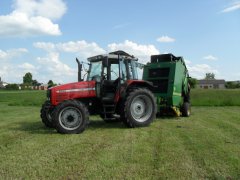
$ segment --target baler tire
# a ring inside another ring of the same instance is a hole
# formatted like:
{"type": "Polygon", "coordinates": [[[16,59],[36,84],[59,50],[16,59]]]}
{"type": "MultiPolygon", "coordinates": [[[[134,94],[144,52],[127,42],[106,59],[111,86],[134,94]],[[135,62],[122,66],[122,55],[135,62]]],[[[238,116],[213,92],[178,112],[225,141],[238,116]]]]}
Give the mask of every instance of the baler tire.
{"type": "Polygon", "coordinates": [[[49,128],[54,128],[54,125],[52,119],[52,113],[54,109],[54,108],[51,104],[49,100],[47,100],[42,106],[41,110],[40,111],[40,116],[44,125],[49,128]]]}
{"type": "Polygon", "coordinates": [[[138,88],[129,93],[128,97],[126,99],[124,107],[123,106],[124,111],[121,118],[124,124],[131,128],[138,127],[142,127],[150,125],[152,122],[156,117],[157,109],[156,100],[152,92],[145,88],[138,88]]]}
{"type": "Polygon", "coordinates": [[[182,116],[187,117],[189,117],[191,113],[191,104],[188,102],[184,102],[182,106],[182,116]]]}
{"type": "Polygon", "coordinates": [[[57,105],[53,113],[54,121],[54,125],[57,131],[58,132],[64,134],[78,134],[83,132],[89,123],[89,114],[88,110],[84,104],[76,100],[67,100],[57,105]]]}
{"type": "Polygon", "coordinates": [[[184,97],[184,102],[186,102],[190,103],[190,92],[188,92],[184,97]]]}

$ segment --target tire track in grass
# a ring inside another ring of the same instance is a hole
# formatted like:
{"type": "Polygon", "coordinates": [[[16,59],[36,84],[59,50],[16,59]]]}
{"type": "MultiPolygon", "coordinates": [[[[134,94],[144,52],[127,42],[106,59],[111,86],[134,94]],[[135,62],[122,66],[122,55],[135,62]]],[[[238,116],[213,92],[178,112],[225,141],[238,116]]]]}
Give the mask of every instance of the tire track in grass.
{"type": "Polygon", "coordinates": [[[186,119],[178,118],[180,119],[174,120],[164,121],[164,127],[161,129],[164,129],[164,139],[163,137],[164,142],[161,145],[160,150],[161,148],[161,153],[160,155],[164,157],[160,158],[160,160],[162,164],[162,166],[158,166],[165,169],[163,169],[164,175],[163,173],[163,178],[176,179],[181,178],[182,179],[203,178],[203,174],[206,174],[205,169],[204,169],[196,162],[194,160],[191,155],[186,150],[186,148],[182,140],[178,135],[177,131],[178,131],[177,125],[180,124],[185,123],[186,119]]]}
{"type": "MultiPolygon", "coordinates": [[[[226,138],[231,138],[232,133],[228,134],[221,129],[219,129],[210,113],[211,109],[214,111],[214,108],[209,109],[209,113],[205,113],[204,117],[198,116],[200,117],[194,120],[197,124],[198,129],[195,129],[194,134],[190,134],[186,131],[182,130],[179,131],[179,135],[184,141],[186,148],[193,157],[200,165],[206,169],[208,173],[207,173],[205,178],[227,178],[232,176],[236,178],[238,175],[235,173],[240,171],[239,166],[240,165],[239,160],[240,149],[239,145],[227,146],[224,141],[226,138]]],[[[203,108],[198,112],[200,116],[202,110],[207,109],[207,108],[203,108]]]]}
{"type": "MultiPolygon", "coordinates": [[[[15,174],[15,177],[19,177],[19,173],[23,178],[46,178],[47,175],[42,172],[49,172],[48,177],[57,177],[59,178],[64,177],[68,174],[74,173],[74,175],[76,171],[77,176],[84,177],[89,167],[87,166],[89,162],[95,163],[98,156],[98,152],[107,147],[111,136],[97,137],[98,133],[89,131],[80,135],[74,135],[68,136],[57,134],[53,135],[50,139],[46,140],[40,136],[35,137],[32,141],[25,142],[22,146],[22,151],[18,154],[16,159],[12,158],[13,161],[18,162],[26,162],[24,163],[18,163],[14,165],[12,169],[24,169],[24,174],[19,171],[10,173],[13,175],[15,174]],[[89,143],[89,137],[92,140],[89,143]],[[46,167],[42,165],[45,163],[46,167]],[[30,155],[29,159],[26,158],[30,155]],[[35,159],[38,162],[34,162],[35,159]],[[35,141],[38,142],[36,145],[35,141]],[[87,149],[87,151],[84,150],[87,149]],[[58,170],[61,169],[61,171],[58,170]]],[[[13,162],[9,161],[9,165],[13,162]]]]}

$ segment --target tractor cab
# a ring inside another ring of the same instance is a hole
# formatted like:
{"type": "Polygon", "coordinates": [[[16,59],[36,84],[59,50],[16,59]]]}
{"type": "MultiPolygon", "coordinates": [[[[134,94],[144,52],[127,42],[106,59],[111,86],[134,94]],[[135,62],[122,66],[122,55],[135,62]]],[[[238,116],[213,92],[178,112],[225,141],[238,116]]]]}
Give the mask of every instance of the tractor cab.
{"type": "Polygon", "coordinates": [[[87,79],[87,81],[90,81],[95,80],[96,82],[96,91],[97,97],[102,98],[106,100],[114,100],[114,97],[116,93],[120,86],[126,82],[128,80],[137,80],[138,78],[137,67],[141,67],[137,61],[138,59],[133,56],[130,55],[123,51],[117,51],[105,55],[101,55],[88,58],[88,60],[90,63],[89,71],[87,79]]]}

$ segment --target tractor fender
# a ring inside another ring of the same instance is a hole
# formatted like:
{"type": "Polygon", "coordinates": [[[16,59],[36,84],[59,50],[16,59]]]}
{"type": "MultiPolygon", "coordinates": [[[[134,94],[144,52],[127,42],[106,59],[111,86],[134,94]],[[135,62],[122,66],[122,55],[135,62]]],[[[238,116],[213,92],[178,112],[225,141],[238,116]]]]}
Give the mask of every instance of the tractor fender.
{"type": "Polygon", "coordinates": [[[153,86],[152,82],[141,80],[128,80],[126,83],[126,85],[124,95],[133,89],[140,88],[146,88],[150,90],[151,92],[153,88],[153,86]]]}

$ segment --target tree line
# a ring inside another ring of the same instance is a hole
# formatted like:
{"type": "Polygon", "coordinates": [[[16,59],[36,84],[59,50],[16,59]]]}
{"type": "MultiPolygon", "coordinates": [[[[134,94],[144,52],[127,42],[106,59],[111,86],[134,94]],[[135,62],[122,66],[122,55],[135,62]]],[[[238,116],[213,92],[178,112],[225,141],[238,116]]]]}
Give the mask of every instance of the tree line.
{"type": "MultiPolygon", "coordinates": [[[[34,86],[40,86],[43,84],[39,82],[35,79],[33,79],[33,77],[31,73],[29,72],[27,73],[23,76],[23,83],[19,85],[15,83],[6,85],[5,88],[8,90],[19,90],[21,86],[21,89],[30,89],[34,86]]],[[[58,85],[55,83],[51,80],[49,80],[48,83],[48,88],[58,85]]]]}

